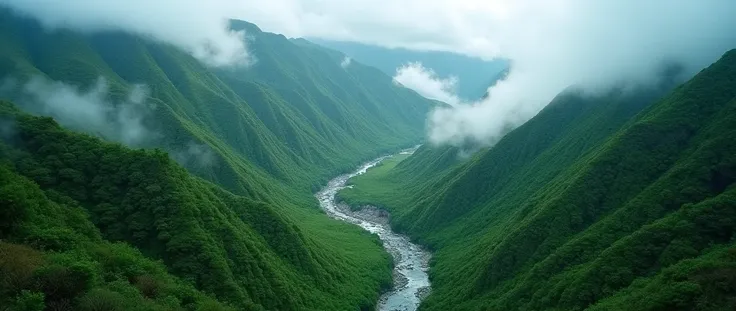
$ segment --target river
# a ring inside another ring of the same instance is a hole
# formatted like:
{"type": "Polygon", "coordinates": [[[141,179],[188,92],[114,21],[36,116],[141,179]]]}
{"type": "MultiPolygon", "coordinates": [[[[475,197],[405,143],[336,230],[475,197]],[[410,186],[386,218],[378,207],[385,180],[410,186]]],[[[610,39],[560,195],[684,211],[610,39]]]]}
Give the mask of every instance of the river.
{"type": "MultiPolygon", "coordinates": [[[[406,236],[393,232],[388,223],[388,214],[384,211],[371,207],[366,207],[359,211],[352,211],[345,204],[336,202],[336,193],[347,187],[347,182],[350,178],[362,174],[390,156],[384,156],[365,163],[352,173],[339,176],[331,180],[326,187],[316,194],[322,209],[331,217],[357,225],[372,233],[377,234],[382,242],[384,247],[393,258],[394,264],[393,276],[394,282],[392,289],[381,296],[378,302],[378,311],[415,311],[422,299],[429,293],[430,285],[427,273],[430,253],[410,241],[406,236]]],[[[400,152],[404,154],[413,152],[416,148],[412,148],[400,152]]]]}

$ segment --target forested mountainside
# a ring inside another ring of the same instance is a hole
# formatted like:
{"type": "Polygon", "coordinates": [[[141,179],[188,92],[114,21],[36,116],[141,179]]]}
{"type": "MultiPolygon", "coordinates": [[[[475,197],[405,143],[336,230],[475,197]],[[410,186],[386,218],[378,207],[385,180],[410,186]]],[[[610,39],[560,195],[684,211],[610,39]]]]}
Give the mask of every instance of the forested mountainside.
{"type": "Polygon", "coordinates": [[[505,136],[499,143],[467,160],[457,159],[457,150],[424,146],[413,155],[392,167],[354,178],[354,188],[341,191],[340,196],[353,205],[374,204],[391,210],[393,225],[436,250],[430,272],[434,290],[420,308],[426,310],[732,310],[736,305],[736,247],[733,234],[736,224],[736,140],[736,49],[656,101],[658,90],[614,93],[592,99],[563,93],[533,119],[505,136]]]}
{"type": "Polygon", "coordinates": [[[318,207],[312,192],[330,177],[380,153],[417,143],[423,136],[426,112],[437,104],[392,83],[391,77],[357,62],[348,68],[341,68],[342,54],[319,47],[292,43],[283,36],[262,32],[251,24],[233,20],[232,28],[248,30],[249,46],[258,61],[247,68],[209,68],[175,47],[121,32],[88,34],[42,28],[37,22],[0,8],[0,97],[12,100],[0,104],[2,223],[0,231],[0,306],[15,310],[71,310],[215,310],[231,308],[241,310],[349,310],[374,308],[381,289],[391,285],[391,260],[376,237],[353,226],[329,219],[318,207]],[[136,141],[125,140],[128,130],[134,130],[136,141]],[[135,128],[113,127],[131,121],[135,128]]]}
{"type": "MultiPolygon", "coordinates": [[[[51,118],[29,116],[19,112],[9,103],[3,103],[0,114],[5,128],[2,147],[2,234],[4,254],[0,267],[3,271],[2,293],[10,297],[24,290],[46,293],[46,305],[81,306],[88,299],[94,304],[110,298],[109,304],[131,299],[132,305],[118,305],[116,310],[126,310],[141,300],[141,311],[154,306],[193,309],[202,303],[216,305],[215,298],[238,309],[316,309],[347,309],[371,306],[375,301],[377,287],[389,285],[389,259],[379,251],[380,245],[373,236],[353,230],[343,233],[336,232],[330,246],[344,248],[341,252],[329,251],[311,227],[296,223],[284,215],[285,210],[230,193],[211,183],[191,175],[162,151],[133,150],[82,134],[76,134],[60,128],[51,118]],[[31,262],[19,256],[31,256],[31,262]],[[349,254],[361,250],[360,256],[349,254]],[[200,291],[210,294],[207,298],[200,291]]],[[[335,231],[346,230],[346,226],[333,225],[335,231]]]]}
{"type": "Polygon", "coordinates": [[[434,104],[410,90],[394,85],[390,77],[373,68],[356,63],[346,69],[339,66],[343,55],[321,48],[300,46],[279,35],[262,32],[252,24],[234,20],[232,28],[248,30],[249,47],[257,60],[250,68],[209,69],[179,49],[124,33],[108,33],[84,35],[64,30],[48,31],[32,20],[17,17],[3,9],[0,36],[4,46],[0,54],[0,73],[21,82],[38,75],[81,88],[90,87],[102,76],[106,81],[113,96],[127,94],[135,84],[144,84],[149,91],[147,100],[153,105],[150,118],[156,122],[150,126],[163,137],[145,143],[173,150],[192,141],[206,145],[215,151],[217,168],[200,168],[197,173],[233,191],[267,199],[263,193],[275,190],[264,186],[274,180],[294,187],[311,190],[336,173],[351,168],[358,159],[366,159],[386,151],[409,145],[422,139],[426,113],[434,104]]]}
{"type": "Polygon", "coordinates": [[[496,77],[509,66],[508,60],[498,59],[487,61],[454,53],[434,51],[416,51],[400,48],[387,48],[354,42],[338,41],[308,38],[313,42],[326,47],[340,51],[348,56],[353,60],[378,68],[388,75],[395,76],[397,69],[409,63],[418,62],[435,72],[439,78],[445,79],[456,77],[457,81],[455,90],[458,96],[468,101],[473,101],[482,97],[487,89],[495,80],[488,81],[489,77],[496,77]]]}

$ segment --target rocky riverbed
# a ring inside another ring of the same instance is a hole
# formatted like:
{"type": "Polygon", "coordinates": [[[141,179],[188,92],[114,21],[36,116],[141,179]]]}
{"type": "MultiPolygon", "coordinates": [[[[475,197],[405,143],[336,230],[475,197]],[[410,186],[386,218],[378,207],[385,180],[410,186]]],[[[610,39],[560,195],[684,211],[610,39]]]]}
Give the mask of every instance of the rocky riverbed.
{"type": "MultiPolygon", "coordinates": [[[[384,156],[364,164],[352,173],[339,176],[330,181],[327,186],[316,194],[321,206],[329,216],[341,220],[358,225],[368,231],[377,234],[383,243],[384,248],[390,253],[394,261],[394,268],[393,273],[394,281],[393,288],[381,296],[378,302],[378,310],[385,311],[411,311],[416,310],[420,302],[430,292],[430,284],[427,273],[430,253],[413,243],[406,236],[393,232],[389,225],[390,214],[385,211],[371,206],[366,206],[357,211],[352,211],[346,204],[336,202],[336,193],[347,187],[347,182],[350,178],[364,173],[390,156],[384,156]]],[[[406,149],[401,154],[411,153],[414,149],[406,149]]]]}

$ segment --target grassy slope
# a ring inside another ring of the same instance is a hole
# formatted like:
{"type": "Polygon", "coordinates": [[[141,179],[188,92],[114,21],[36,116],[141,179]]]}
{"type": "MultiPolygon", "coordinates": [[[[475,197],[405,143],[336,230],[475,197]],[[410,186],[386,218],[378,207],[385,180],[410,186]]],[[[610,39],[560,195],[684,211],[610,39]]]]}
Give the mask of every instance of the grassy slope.
{"type": "MultiPolygon", "coordinates": [[[[375,302],[379,286],[387,285],[389,259],[372,238],[356,228],[328,219],[318,209],[311,192],[333,175],[347,170],[360,161],[387,151],[413,144],[422,137],[425,113],[436,103],[425,100],[413,92],[393,85],[391,78],[371,68],[355,63],[345,71],[338,65],[343,57],[332,51],[290,43],[286,38],[253,29],[248,33],[256,38],[250,46],[260,61],[246,70],[221,71],[203,67],[199,62],[175,48],[121,33],[107,33],[87,36],[67,31],[47,32],[30,20],[20,18],[0,9],[0,43],[0,75],[23,80],[38,75],[85,88],[102,75],[110,84],[111,97],[124,97],[135,83],[145,83],[150,91],[148,101],[156,105],[153,112],[154,128],[164,137],[147,145],[175,151],[191,142],[204,143],[216,153],[216,166],[190,167],[192,172],[232,192],[268,204],[276,215],[275,226],[295,227],[302,235],[285,237],[284,243],[297,243],[309,253],[316,271],[303,271],[284,263],[288,255],[279,253],[278,247],[260,242],[268,234],[260,232],[235,237],[259,246],[250,251],[257,257],[254,264],[265,266],[265,283],[281,286],[269,302],[255,289],[236,284],[223,299],[237,303],[252,301],[261,306],[285,309],[350,309],[356,306],[370,306],[375,302]]],[[[153,258],[172,259],[128,236],[116,236],[102,229],[103,238],[131,242],[153,258]]],[[[220,266],[222,272],[242,279],[248,271],[233,271],[238,261],[220,266]]],[[[223,244],[211,244],[220,254],[212,258],[230,260],[223,244]]],[[[201,228],[204,235],[216,234],[216,226],[201,228]]],[[[217,197],[222,190],[207,190],[203,196],[217,197]]],[[[169,266],[178,277],[187,275],[169,266]]],[[[223,211],[237,208],[222,204],[223,211]]]]}
{"type": "MultiPolygon", "coordinates": [[[[347,194],[348,199],[351,204],[350,208],[359,209],[362,205],[375,204],[380,201],[380,198],[391,197],[394,193],[403,191],[399,188],[395,188],[399,183],[386,184],[390,179],[388,177],[393,169],[401,162],[409,157],[409,155],[403,154],[397,154],[385,159],[377,165],[370,169],[370,174],[366,174],[349,180],[348,185],[356,185],[357,179],[357,187],[353,188],[348,188],[349,190],[339,192],[339,194],[347,194]]],[[[346,200],[342,197],[338,196],[338,200],[346,200]]]]}
{"type": "Polygon", "coordinates": [[[466,309],[554,309],[565,310],[592,307],[603,309],[711,309],[732,308],[734,292],[732,234],[735,225],[732,187],[735,165],[733,137],[736,126],[736,52],[732,51],[688,82],[626,121],[649,102],[645,98],[637,104],[625,97],[611,96],[586,104],[561,97],[525,125],[510,133],[499,144],[467,161],[418,173],[401,167],[431,167],[446,150],[427,150],[407,159],[382,176],[355,178],[356,187],[340,193],[344,200],[355,202],[374,199],[395,213],[395,225],[438,250],[430,273],[436,288],[422,306],[423,310],[466,309]],[[384,181],[403,191],[377,193],[371,190],[384,181]]]}

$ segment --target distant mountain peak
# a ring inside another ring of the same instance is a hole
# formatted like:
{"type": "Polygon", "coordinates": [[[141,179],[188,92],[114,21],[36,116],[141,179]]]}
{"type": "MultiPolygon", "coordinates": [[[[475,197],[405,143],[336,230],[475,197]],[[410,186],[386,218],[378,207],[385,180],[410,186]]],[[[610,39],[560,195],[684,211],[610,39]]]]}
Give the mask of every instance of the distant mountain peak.
{"type": "Polygon", "coordinates": [[[263,31],[256,25],[252,23],[242,20],[232,19],[228,22],[230,23],[230,27],[232,30],[239,31],[243,30],[247,33],[262,33],[263,31]]]}

